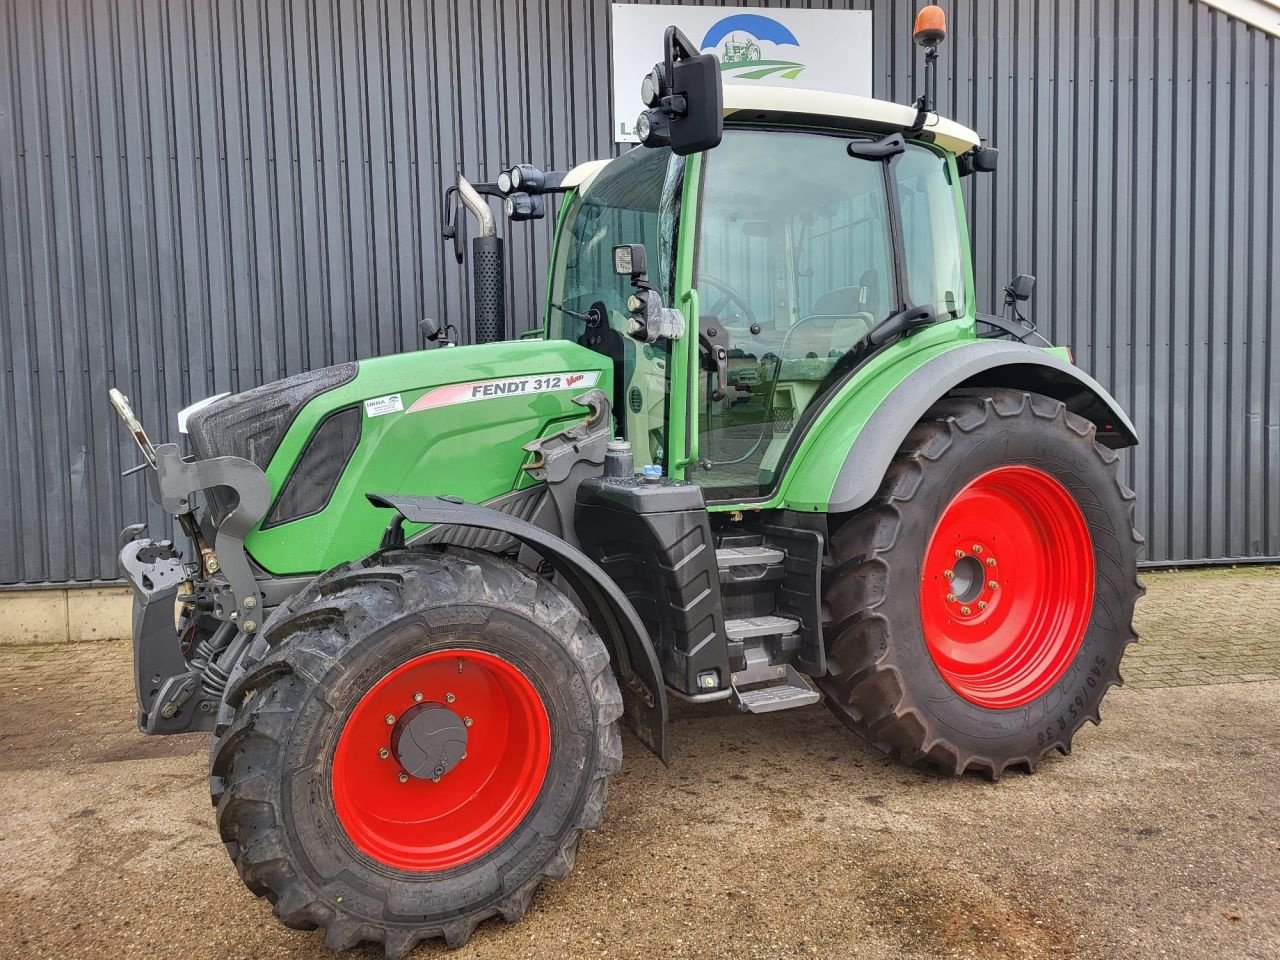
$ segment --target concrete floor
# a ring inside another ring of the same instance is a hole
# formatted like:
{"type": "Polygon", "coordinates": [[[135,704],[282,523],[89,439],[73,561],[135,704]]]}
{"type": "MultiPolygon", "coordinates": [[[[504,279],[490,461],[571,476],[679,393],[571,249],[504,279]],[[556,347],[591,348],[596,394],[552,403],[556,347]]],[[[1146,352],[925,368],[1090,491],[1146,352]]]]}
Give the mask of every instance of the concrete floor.
{"type": "MultiPolygon", "coordinates": [[[[976,778],[947,779],[889,764],[838,726],[821,706],[769,716],[744,716],[722,707],[678,712],[673,766],[666,770],[629,738],[625,770],[613,781],[607,825],[584,841],[575,872],[565,884],[545,884],[522,923],[490,922],[453,958],[704,957],[1124,957],[1280,958],[1280,571],[1255,569],[1150,575],[1139,618],[1144,640],[1125,661],[1130,683],[1103,702],[1104,725],[1082,731],[1072,757],[1051,759],[1032,777],[1011,773],[994,786],[976,778]]],[[[205,786],[206,738],[143,739],[133,728],[127,644],[97,643],[0,650],[0,957],[294,958],[327,956],[318,934],[287,931],[242,887],[216,838],[205,786]]],[[[381,956],[372,946],[347,955],[361,960],[381,956]]],[[[418,958],[446,954],[433,944],[418,949],[418,958]]]]}

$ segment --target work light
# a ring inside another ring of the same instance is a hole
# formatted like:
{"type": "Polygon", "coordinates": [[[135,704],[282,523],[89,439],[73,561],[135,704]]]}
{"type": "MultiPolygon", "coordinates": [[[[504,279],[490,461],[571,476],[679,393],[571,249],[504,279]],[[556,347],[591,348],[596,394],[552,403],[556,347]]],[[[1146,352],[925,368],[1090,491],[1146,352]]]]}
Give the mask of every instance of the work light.
{"type": "Polygon", "coordinates": [[[647,147],[651,147],[667,145],[670,141],[669,126],[669,119],[661,110],[652,109],[641,113],[636,122],[636,133],[641,144],[647,147]]]}
{"type": "Polygon", "coordinates": [[[504,204],[504,210],[507,217],[514,221],[521,221],[541,218],[544,214],[544,205],[541,197],[534,196],[521,192],[517,192],[507,195],[504,204]]]}
{"type": "Polygon", "coordinates": [[[664,93],[665,81],[662,65],[658,64],[643,78],[641,86],[641,100],[649,108],[657,107],[664,93]]]}

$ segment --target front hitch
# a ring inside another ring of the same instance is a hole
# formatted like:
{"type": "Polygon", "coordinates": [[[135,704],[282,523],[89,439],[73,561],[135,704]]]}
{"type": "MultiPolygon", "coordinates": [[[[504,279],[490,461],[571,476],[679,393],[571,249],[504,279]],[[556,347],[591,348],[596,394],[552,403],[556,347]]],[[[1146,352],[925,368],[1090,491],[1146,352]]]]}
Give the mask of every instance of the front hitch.
{"type": "Polygon", "coordinates": [[[149,471],[148,486],[152,499],[177,520],[196,546],[199,561],[187,562],[169,540],[137,539],[145,528],[136,524],[126,529],[118,562],[134,591],[133,630],[135,683],[139,728],[147,734],[165,734],[212,728],[229,663],[262,624],[263,601],[244,547],[244,537],[255,528],[270,506],[271,488],[262,469],[246,459],[229,456],[201,460],[183,457],[176,443],[153,445],[121,392],[112,389],[111,401],[143,453],[149,471]],[[230,488],[237,502],[212,532],[212,544],[208,543],[194,512],[195,493],[215,487],[230,488]],[[185,648],[174,620],[181,586],[191,587],[183,600],[194,622],[204,616],[221,622],[202,646],[185,648]]]}

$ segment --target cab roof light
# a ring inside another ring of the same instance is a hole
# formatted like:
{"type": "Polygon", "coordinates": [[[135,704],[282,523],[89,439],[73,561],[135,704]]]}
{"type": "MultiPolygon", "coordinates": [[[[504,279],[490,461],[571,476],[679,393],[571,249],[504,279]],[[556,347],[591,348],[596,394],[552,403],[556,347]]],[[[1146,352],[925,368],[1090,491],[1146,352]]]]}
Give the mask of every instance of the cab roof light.
{"type": "Polygon", "coordinates": [[[946,32],[945,13],[939,6],[930,4],[920,9],[916,17],[913,32],[913,38],[915,43],[923,47],[935,47],[946,39],[946,32]]]}

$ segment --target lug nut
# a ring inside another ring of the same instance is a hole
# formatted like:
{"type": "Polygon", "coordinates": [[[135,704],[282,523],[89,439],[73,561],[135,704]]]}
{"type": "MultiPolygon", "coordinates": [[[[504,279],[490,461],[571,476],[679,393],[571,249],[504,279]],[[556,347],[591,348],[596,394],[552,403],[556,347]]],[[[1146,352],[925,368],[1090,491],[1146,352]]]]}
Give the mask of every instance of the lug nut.
{"type": "Polygon", "coordinates": [[[985,561],[987,565],[992,567],[995,566],[996,562],[994,557],[988,557],[985,561]]]}
{"type": "Polygon", "coordinates": [[[971,608],[967,605],[963,605],[965,606],[961,606],[960,610],[963,615],[967,615],[971,613],[971,608]]]}
{"type": "Polygon", "coordinates": [[[396,721],[395,715],[389,713],[385,717],[385,721],[387,725],[394,725],[396,721]]]}
{"type": "Polygon", "coordinates": [[[450,703],[454,702],[456,698],[454,694],[450,692],[446,694],[446,701],[450,703]]]}
{"type": "Polygon", "coordinates": [[[432,777],[433,782],[437,783],[441,781],[441,777],[440,775],[436,775],[432,777]]]}
{"type": "Polygon", "coordinates": [[[946,597],[947,602],[955,603],[957,598],[955,594],[949,593],[946,597]]]}
{"type": "Polygon", "coordinates": [[[962,558],[965,556],[964,550],[958,549],[954,551],[954,555],[957,559],[962,558]]]}
{"type": "Polygon", "coordinates": [[[944,578],[950,581],[954,579],[955,575],[954,571],[950,569],[944,570],[944,578]]]}
{"type": "Polygon", "coordinates": [[[987,585],[990,589],[994,590],[998,588],[998,583],[994,580],[990,580],[987,585]]]}
{"type": "Polygon", "coordinates": [[[389,750],[384,747],[379,749],[378,753],[379,759],[387,759],[389,756],[389,750]]]}
{"type": "Polygon", "coordinates": [[[977,605],[980,610],[985,610],[988,605],[986,601],[979,601],[977,605]]]}
{"type": "Polygon", "coordinates": [[[974,544],[971,551],[975,554],[981,554],[983,551],[983,547],[979,544],[974,544]]]}
{"type": "Polygon", "coordinates": [[[398,781],[403,784],[408,782],[409,776],[407,773],[402,771],[398,775],[398,781]]]}
{"type": "Polygon", "coordinates": [[[415,692],[413,695],[413,700],[416,702],[421,702],[424,698],[422,692],[415,692]]]}
{"type": "Polygon", "coordinates": [[[464,726],[468,727],[472,726],[473,722],[472,718],[470,716],[466,716],[463,718],[464,726]]]}

